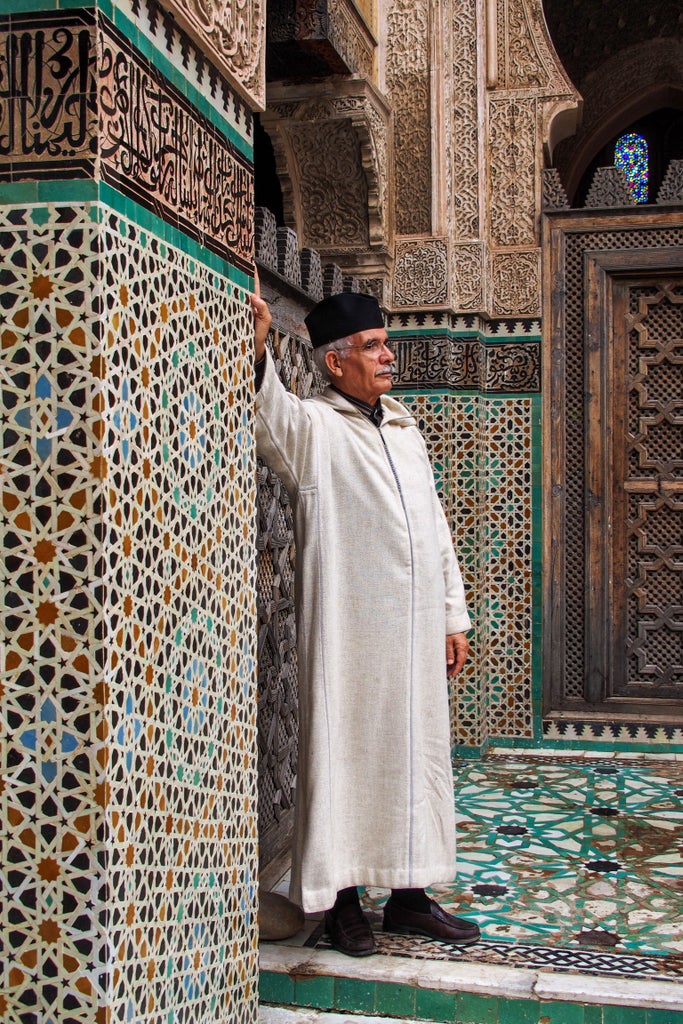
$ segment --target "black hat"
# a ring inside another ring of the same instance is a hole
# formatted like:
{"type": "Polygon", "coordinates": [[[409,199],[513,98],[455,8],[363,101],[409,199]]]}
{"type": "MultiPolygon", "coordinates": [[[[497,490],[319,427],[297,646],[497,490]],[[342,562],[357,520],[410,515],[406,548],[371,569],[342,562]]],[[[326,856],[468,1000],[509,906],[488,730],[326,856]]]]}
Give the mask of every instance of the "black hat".
{"type": "Polygon", "coordinates": [[[359,332],[384,327],[384,322],[381,310],[375,297],[367,294],[344,292],[327,297],[317,304],[304,319],[314,348],[359,332]]]}

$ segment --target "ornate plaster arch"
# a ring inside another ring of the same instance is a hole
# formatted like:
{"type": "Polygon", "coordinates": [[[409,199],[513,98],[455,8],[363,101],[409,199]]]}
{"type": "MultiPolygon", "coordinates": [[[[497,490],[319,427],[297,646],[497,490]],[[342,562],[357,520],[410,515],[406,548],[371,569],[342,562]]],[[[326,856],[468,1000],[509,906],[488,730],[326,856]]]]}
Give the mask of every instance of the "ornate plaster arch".
{"type": "Polygon", "coordinates": [[[548,31],[541,0],[489,0],[486,6],[487,18],[487,128],[489,257],[483,268],[487,279],[487,306],[494,315],[536,315],[540,310],[540,211],[542,202],[541,173],[553,123],[559,125],[558,117],[571,118],[580,98],[559,60],[548,31]],[[496,56],[495,64],[490,60],[492,49],[496,56]]]}
{"type": "Polygon", "coordinates": [[[683,42],[667,39],[650,40],[616,54],[589,75],[584,84],[584,104],[582,125],[574,136],[562,142],[556,149],[556,164],[563,180],[570,203],[587,167],[609,138],[633,121],[663,106],[683,106],[683,42]]]}

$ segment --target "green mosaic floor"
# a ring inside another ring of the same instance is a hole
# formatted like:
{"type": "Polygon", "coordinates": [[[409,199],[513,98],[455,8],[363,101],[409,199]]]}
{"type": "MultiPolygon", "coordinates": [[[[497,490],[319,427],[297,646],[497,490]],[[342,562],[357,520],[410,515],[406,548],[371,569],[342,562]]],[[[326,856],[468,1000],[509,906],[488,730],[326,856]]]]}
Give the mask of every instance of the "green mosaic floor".
{"type": "MultiPolygon", "coordinates": [[[[381,914],[387,891],[367,889],[362,900],[374,926],[381,954],[448,959],[654,977],[683,978],[683,761],[630,758],[606,759],[496,756],[481,762],[457,762],[454,767],[458,855],[454,884],[434,888],[431,893],[450,912],[477,920],[484,939],[478,947],[463,949],[417,937],[385,935],[381,932],[381,914]]],[[[306,946],[327,947],[321,923],[312,922],[306,946]]]]}
{"type": "MultiPolygon", "coordinates": [[[[456,763],[454,770],[457,816],[458,862],[454,885],[436,887],[432,894],[451,912],[477,920],[485,940],[476,949],[460,950],[424,940],[380,936],[382,952],[400,955],[454,958],[528,966],[683,979],[683,763],[674,760],[555,758],[549,757],[528,759],[500,756],[481,762],[456,763]]],[[[370,889],[363,899],[378,923],[387,893],[370,889]]]]}
{"type": "Polygon", "coordinates": [[[478,921],[484,938],[474,947],[459,948],[417,937],[386,935],[380,930],[386,891],[367,889],[362,898],[375,930],[379,954],[355,965],[330,950],[320,919],[309,918],[306,931],[281,945],[263,944],[262,1002],[386,1016],[384,1001],[394,999],[402,1003],[398,1016],[451,1021],[537,1024],[683,1024],[683,760],[620,756],[588,757],[574,752],[567,757],[497,755],[480,762],[456,762],[454,772],[457,819],[458,861],[453,885],[435,887],[433,894],[449,911],[478,921]]]}

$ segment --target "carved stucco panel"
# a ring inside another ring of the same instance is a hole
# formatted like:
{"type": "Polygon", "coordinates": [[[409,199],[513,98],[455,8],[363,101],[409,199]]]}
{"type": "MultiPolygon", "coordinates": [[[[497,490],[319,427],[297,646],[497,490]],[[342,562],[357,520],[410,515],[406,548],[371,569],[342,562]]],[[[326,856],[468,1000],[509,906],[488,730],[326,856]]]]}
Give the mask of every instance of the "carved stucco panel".
{"type": "Polygon", "coordinates": [[[507,52],[505,56],[506,84],[510,88],[539,89],[547,87],[550,80],[550,72],[541,50],[538,37],[538,26],[533,16],[535,5],[524,0],[507,0],[507,52]]]}
{"type": "Polygon", "coordinates": [[[430,79],[428,41],[429,17],[427,0],[396,0],[387,10],[386,88],[394,109],[396,229],[399,234],[427,234],[431,229],[431,142],[430,79]]]}
{"type": "Polygon", "coordinates": [[[457,241],[478,238],[480,233],[479,214],[478,105],[477,72],[477,25],[475,0],[453,0],[452,9],[452,84],[453,94],[447,106],[452,113],[452,129],[446,137],[453,140],[452,153],[452,180],[448,184],[448,194],[452,196],[454,236],[457,241]]]}
{"type": "Polygon", "coordinates": [[[212,62],[231,77],[238,88],[257,109],[265,106],[265,78],[264,63],[265,41],[265,0],[200,0],[194,3],[187,0],[167,0],[165,6],[177,16],[179,22],[195,39],[212,62]]]}
{"type": "Polygon", "coordinates": [[[536,108],[534,99],[491,98],[489,105],[491,236],[493,247],[513,246],[535,243],[536,177],[536,108]]]}
{"type": "Polygon", "coordinates": [[[563,94],[573,92],[571,84],[558,60],[549,37],[542,8],[542,0],[497,0],[497,49],[499,76],[499,86],[504,88],[540,91],[546,94],[553,92],[563,94]]]}
{"type": "Polygon", "coordinates": [[[540,250],[536,249],[531,251],[497,254],[493,257],[492,265],[493,301],[493,314],[499,316],[533,316],[540,315],[541,298],[540,293],[540,250]]]}
{"type": "Polygon", "coordinates": [[[349,246],[388,247],[392,230],[391,208],[392,150],[391,113],[382,95],[368,83],[352,80],[318,86],[313,95],[297,87],[272,88],[271,104],[261,118],[272,142],[282,192],[286,223],[299,231],[302,245],[330,251],[349,246]],[[350,221],[345,229],[336,228],[333,236],[321,241],[322,224],[328,222],[335,203],[342,199],[341,215],[350,221]]]}
{"type": "Polygon", "coordinates": [[[360,142],[362,166],[366,176],[368,199],[369,236],[371,244],[387,243],[388,219],[387,203],[388,199],[389,168],[388,164],[389,142],[387,122],[367,98],[351,97],[339,97],[334,102],[334,109],[337,114],[342,115],[346,114],[354,125],[360,142]]]}
{"type": "Polygon", "coordinates": [[[453,245],[451,276],[454,308],[463,311],[481,311],[484,307],[484,289],[485,275],[482,244],[453,245]]]}
{"type": "Polygon", "coordinates": [[[397,241],[394,274],[394,306],[416,306],[445,304],[448,300],[448,247],[446,239],[432,239],[397,241]]]}
{"type": "Polygon", "coordinates": [[[347,62],[360,76],[371,79],[373,75],[373,50],[369,43],[367,33],[362,31],[357,19],[353,14],[348,4],[339,0],[328,0],[328,13],[327,24],[331,33],[332,41],[345,56],[347,62]]]}
{"type": "Polygon", "coordinates": [[[325,120],[312,123],[288,125],[287,132],[295,167],[295,175],[302,200],[301,219],[302,245],[325,252],[362,249],[369,245],[367,210],[367,185],[362,165],[360,145],[352,124],[346,120],[325,120]]]}

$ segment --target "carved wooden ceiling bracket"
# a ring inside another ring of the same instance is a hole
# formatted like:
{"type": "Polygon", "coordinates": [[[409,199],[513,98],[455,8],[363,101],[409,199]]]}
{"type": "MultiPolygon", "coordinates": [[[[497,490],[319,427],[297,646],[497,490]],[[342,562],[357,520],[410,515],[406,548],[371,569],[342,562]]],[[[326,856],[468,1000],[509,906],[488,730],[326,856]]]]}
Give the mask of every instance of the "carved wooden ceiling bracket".
{"type": "Polygon", "coordinates": [[[383,96],[367,80],[353,79],[315,85],[279,85],[269,88],[267,108],[261,121],[271,140],[282,191],[285,223],[297,232],[300,245],[314,248],[347,264],[353,263],[353,254],[367,256],[368,249],[386,253],[389,249],[393,234],[389,198],[391,194],[391,112],[383,96]]]}

